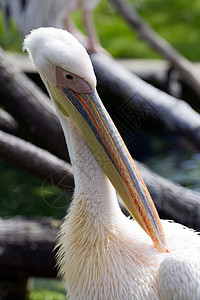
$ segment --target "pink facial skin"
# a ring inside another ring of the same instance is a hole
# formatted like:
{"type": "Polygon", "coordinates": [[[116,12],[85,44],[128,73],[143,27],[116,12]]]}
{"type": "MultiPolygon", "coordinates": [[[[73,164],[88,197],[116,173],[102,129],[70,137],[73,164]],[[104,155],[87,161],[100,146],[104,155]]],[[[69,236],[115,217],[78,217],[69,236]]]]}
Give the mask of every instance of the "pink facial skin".
{"type": "Polygon", "coordinates": [[[66,70],[60,67],[56,66],[56,82],[58,86],[69,88],[76,92],[80,93],[84,93],[84,94],[93,92],[94,91],[86,81],[82,78],[69,72],[66,70]]]}

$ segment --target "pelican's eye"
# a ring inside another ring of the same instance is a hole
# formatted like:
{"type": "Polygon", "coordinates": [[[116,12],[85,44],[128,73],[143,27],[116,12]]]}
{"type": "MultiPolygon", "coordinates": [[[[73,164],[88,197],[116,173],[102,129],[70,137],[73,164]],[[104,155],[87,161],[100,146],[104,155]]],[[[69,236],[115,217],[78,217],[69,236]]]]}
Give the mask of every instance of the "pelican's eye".
{"type": "Polygon", "coordinates": [[[86,81],[82,78],[79,76],[74,74],[69,71],[64,69],[61,67],[56,66],[55,74],[56,80],[56,84],[59,86],[68,88],[76,92],[81,93],[90,93],[94,91],[95,90],[91,88],[87,81],[86,81]]]}
{"type": "Polygon", "coordinates": [[[71,80],[75,79],[74,78],[74,77],[71,73],[64,71],[62,75],[64,79],[71,80]]]}
{"type": "Polygon", "coordinates": [[[65,74],[65,78],[69,80],[72,80],[73,78],[73,76],[69,74],[65,74]]]}

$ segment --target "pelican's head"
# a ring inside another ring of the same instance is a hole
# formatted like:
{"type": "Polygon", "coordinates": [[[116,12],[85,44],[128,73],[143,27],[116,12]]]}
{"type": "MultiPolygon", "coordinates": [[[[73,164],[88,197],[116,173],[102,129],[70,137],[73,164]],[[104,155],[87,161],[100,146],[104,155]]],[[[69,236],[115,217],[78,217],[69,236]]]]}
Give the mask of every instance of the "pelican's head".
{"type": "Polygon", "coordinates": [[[64,30],[52,28],[40,28],[33,31],[25,40],[24,45],[35,64],[50,94],[58,109],[66,116],[73,119],[100,165],[122,199],[127,208],[131,214],[151,238],[157,248],[161,251],[167,251],[167,246],[160,220],[152,200],[135,164],[112,121],[104,107],[96,91],[96,79],[90,59],[86,51],[83,47],[71,34],[64,30]]]}
{"type": "Polygon", "coordinates": [[[48,28],[40,28],[31,32],[31,34],[26,37],[24,43],[24,47],[28,52],[38,71],[44,82],[54,86],[58,85],[58,80],[62,86],[62,84],[74,90],[79,90],[83,84],[83,92],[85,91],[84,88],[91,92],[91,91],[96,89],[96,79],[90,59],[84,47],[79,43],[75,37],[65,30],[46,27],[48,28]],[[57,69],[57,74],[55,77],[55,69],[57,69]],[[73,73],[73,81],[71,77],[73,73]],[[80,82],[76,82],[80,80],[80,82]]]}

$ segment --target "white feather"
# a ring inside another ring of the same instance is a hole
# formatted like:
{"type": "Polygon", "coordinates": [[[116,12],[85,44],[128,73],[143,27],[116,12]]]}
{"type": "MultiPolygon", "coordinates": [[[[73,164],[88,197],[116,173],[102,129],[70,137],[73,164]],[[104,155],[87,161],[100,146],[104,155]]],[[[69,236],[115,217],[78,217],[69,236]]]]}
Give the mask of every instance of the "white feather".
{"type": "Polygon", "coordinates": [[[39,72],[43,79],[47,79],[52,85],[56,85],[55,80],[55,73],[54,69],[55,65],[63,68],[69,71],[73,69],[73,73],[80,77],[85,79],[89,83],[92,88],[96,88],[96,80],[90,58],[85,49],[77,40],[75,37],[66,31],[61,29],[50,28],[41,28],[37,30],[33,30],[31,34],[27,36],[24,42],[24,49],[27,49],[39,72]],[[54,51],[59,48],[59,51],[54,51]]]}

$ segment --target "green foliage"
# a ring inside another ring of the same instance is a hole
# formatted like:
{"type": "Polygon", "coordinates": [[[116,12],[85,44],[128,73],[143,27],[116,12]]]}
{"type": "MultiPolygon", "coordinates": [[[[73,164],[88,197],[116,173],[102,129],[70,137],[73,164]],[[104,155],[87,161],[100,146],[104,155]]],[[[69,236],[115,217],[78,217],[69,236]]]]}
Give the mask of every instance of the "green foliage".
{"type": "MultiPolygon", "coordinates": [[[[183,0],[127,0],[133,8],[137,10],[144,20],[150,24],[155,30],[157,32],[177,49],[181,53],[191,60],[198,61],[200,56],[199,52],[200,34],[199,36],[200,18],[200,0],[195,0],[191,1],[183,0]]],[[[108,0],[102,0],[95,12],[95,21],[97,30],[103,47],[109,51],[113,56],[118,57],[156,58],[160,56],[155,52],[144,42],[138,39],[137,36],[129,26],[117,12],[108,0]]],[[[0,44],[4,49],[18,51],[21,47],[22,42],[19,37],[17,30],[13,23],[11,23],[11,31],[6,32],[4,24],[2,20],[2,15],[0,15],[0,44]]],[[[79,28],[83,29],[81,14],[80,12],[75,12],[74,18],[79,28]]]]}
{"type": "Polygon", "coordinates": [[[30,293],[30,300],[66,300],[66,292],[63,286],[60,281],[52,279],[33,279],[33,288],[30,293]]]}
{"type": "Polygon", "coordinates": [[[14,167],[9,165],[4,162],[0,161],[0,217],[20,215],[31,216],[52,216],[56,218],[60,218],[65,215],[66,209],[69,204],[69,198],[60,189],[37,177],[33,175],[14,167]],[[55,199],[60,199],[61,197],[62,201],[55,202],[55,199]]]}
{"type": "Polygon", "coordinates": [[[20,36],[17,28],[14,23],[14,22],[11,21],[9,25],[10,26],[10,30],[7,30],[2,13],[0,10],[0,45],[3,49],[11,51],[21,51],[22,45],[22,40],[20,36]]]}
{"type": "Polygon", "coordinates": [[[51,291],[41,290],[35,290],[30,293],[30,298],[28,299],[33,300],[66,300],[66,295],[51,291]]]}

